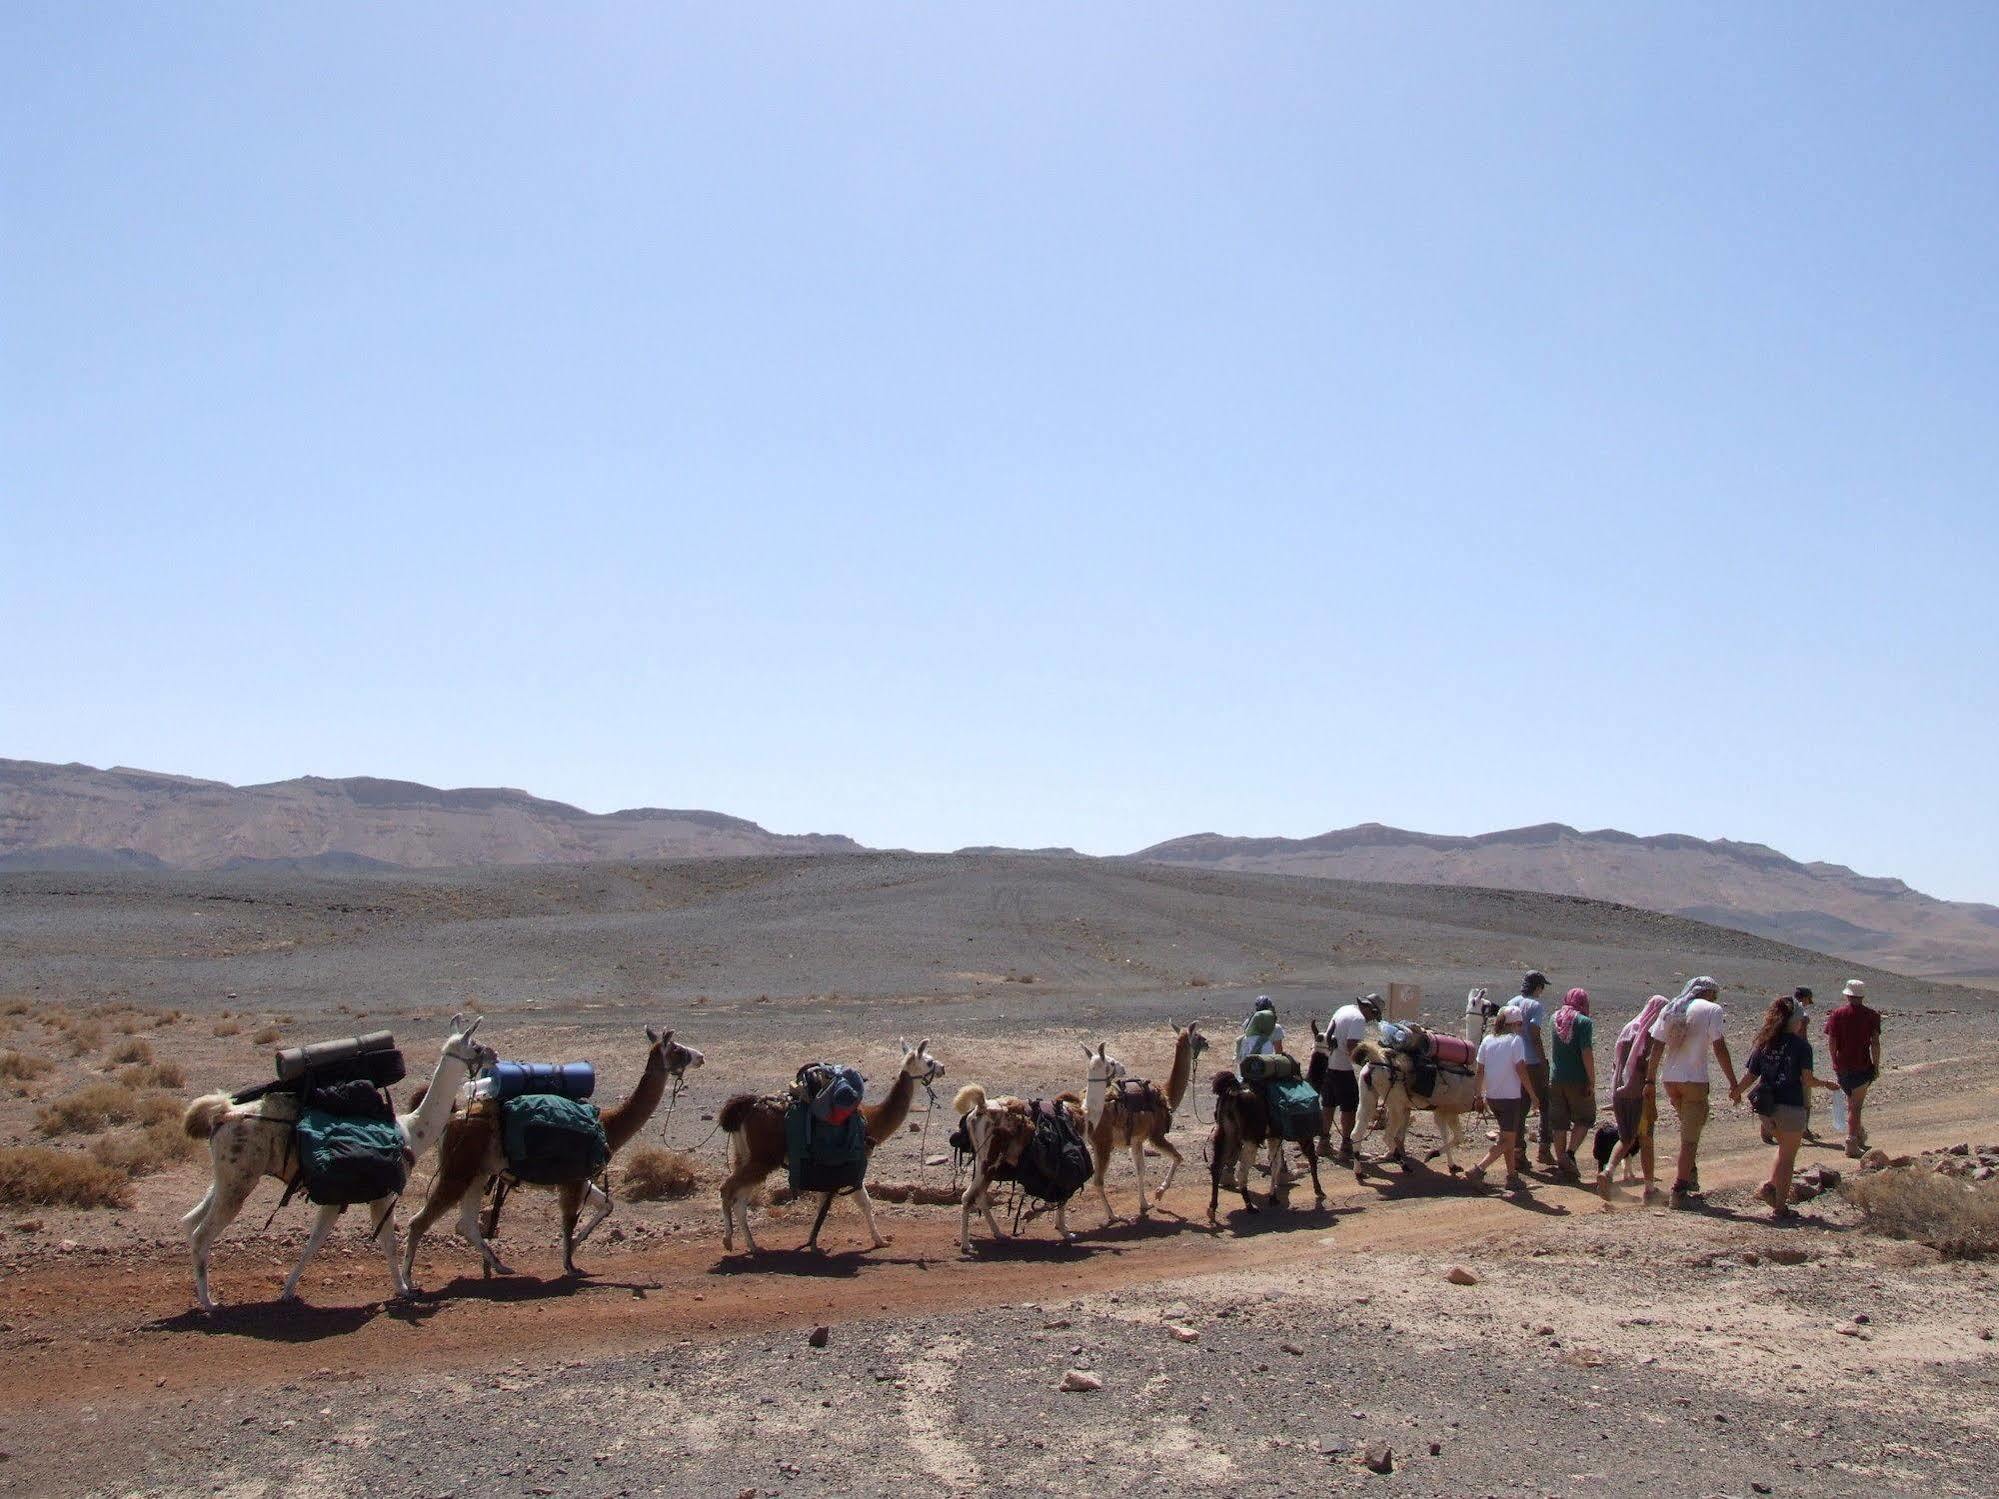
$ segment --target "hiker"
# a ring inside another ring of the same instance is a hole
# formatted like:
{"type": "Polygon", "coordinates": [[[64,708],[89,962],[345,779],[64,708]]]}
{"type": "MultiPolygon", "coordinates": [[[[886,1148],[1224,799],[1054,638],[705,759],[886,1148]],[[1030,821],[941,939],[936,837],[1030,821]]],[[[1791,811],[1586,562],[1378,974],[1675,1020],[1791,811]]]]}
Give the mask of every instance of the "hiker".
{"type": "Polygon", "coordinates": [[[1237,1062],[1251,1055],[1284,1054],[1284,1029],[1277,1021],[1273,1001],[1266,995],[1258,997],[1250,1015],[1244,1022],[1237,1046],[1237,1062]]]}
{"type": "Polygon", "coordinates": [[[1468,1181],[1481,1182],[1490,1166],[1503,1161],[1507,1168],[1505,1187],[1513,1191],[1524,1190],[1519,1140],[1530,1100],[1545,1107],[1530,1064],[1526,1061],[1523,1034],[1524,1016],[1516,1003],[1503,1006],[1493,1020],[1494,1032],[1480,1044],[1474,1071],[1479,1107],[1491,1111],[1497,1127],[1495,1141],[1484,1158],[1467,1173],[1468,1181]]]}
{"type": "Polygon", "coordinates": [[[1824,1026],[1838,1088],[1846,1094],[1848,1107],[1846,1155],[1857,1158],[1865,1154],[1868,1142],[1862,1122],[1862,1111],[1867,1093],[1879,1074],[1881,1014],[1867,1004],[1864,981],[1849,979],[1842,990],[1842,1003],[1828,1016],[1824,1026]]]}
{"type": "Polygon", "coordinates": [[[1339,1164],[1351,1164],[1353,1157],[1353,1136],[1359,1102],[1359,1096],[1354,1049],[1366,1038],[1368,1025],[1381,1019],[1380,997],[1369,995],[1336,1009],[1328,1023],[1326,1040],[1328,1053],[1327,1103],[1337,1110],[1340,1129],[1339,1164]]]}
{"type": "Polygon", "coordinates": [[[1662,1083],[1679,1120],[1680,1136],[1671,1203],[1678,1208],[1700,1194],[1698,1155],[1701,1137],[1710,1114],[1709,1054],[1719,1061],[1732,1091],[1737,1085],[1736,1070],[1724,1036],[1726,1013],[1717,1001],[1719,986],[1712,977],[1702,976],[1689,980],[1679,995],[1665,1005],[1649,1031],[1652,1040],[1662,1043],[1651,1051],[1648,1068],[1662,1083]]]}
{"type": "Polygon", "coordinates": [[[1833,1089],[1836,1084],[1813,1077],[1813,1050],[1805,1034],[1808,1017],[1805,1007],[1792,996],[1781,996],[1770,1004],[1745,1063],[1742,1077],[1731,1085],[1731,1099],[1739,1102],[1753,1081],[1752,1104],[1770,1123],[1776,1147],[1771,1174],[1755,1195],[1770,1205],[1776,1218],[1795,1217],[1789,1201],[1795,1160],[1801,1145],[1806,1115],[1805,1100],[1813,1088],[1833,1089]]]}
{"type": "MultiPolygon", "coordinates": [[[[1510,1002],[1520,1015],[1519,1036],[1525,1051],[1525,1062],[1534,1081],[1539,1119],[1539,1138],[1537,1165],[1552,1168],[1555,1164],[1552,1146],[1553,1131],[1547,1109],[1550,1070],[1542,1032],[1545,1008],[1540,996],[1549,985],[1548,977],[1537,969],[1524,974],[1519,995],[1510,1002]]],[[[1518,1147],[1519,1160],[1515,1169],[1525,1171],[1525,1131],[1523,1126],[1518,1147]]]]}
{"type": "MultiPolygon", "coordinates": [[[[1815,999],[1814,992],[1810,987],[1801,985],[1794,988],[1791,998],[1803,1008],[1805,1019],[1803,1034],[1810,1040],[1812,1032],[1815,999]]],[[[1807,1092],[1805,1106],[1806,1113],[1803,1139],[1808,1143],[1818,1144],[1823,1143],[1820,1137],[1812,1128],[1813,1099],[1807,1092]]],[[[1767,1136],[1764,1143],[1773,1143],[1767,1136]]]]}
{"type": "Polygon", "coordinates": [[[1593,1028],[1588,991],[1578,987],[1568,991],[1552,1022],[1549,1080],[1544,1113],[1552,1128],[1558,1159],[1557,1170],[1565,1181],[1581,1181],[1575,1153],[1596,1122],[1596,1073],[1593,1050],[1593,1028]]]}
{"type": "Polygon", "coordinates": [[[1628,1177],[1630,1159],[1635,1153],[1640,1159],[1644,1182],[1644,1199],[1649,1202],[1656,1194],[1656,1168],[1653,1136],[1656,1119],[1656,1082],[1649,1060],[1657,1044],[1651,1039],[1651,1028],[1668,1003],[1664,995],[1654,994],[1638,1014],[1619,1031],[1614,1057],[1612,1108],[1618,1135],[1617,1146],[1598,1172],[1597,1189],[1607,1200],[1610,1195],[1612,1174],[1622,1165],[1628,1177]]]}

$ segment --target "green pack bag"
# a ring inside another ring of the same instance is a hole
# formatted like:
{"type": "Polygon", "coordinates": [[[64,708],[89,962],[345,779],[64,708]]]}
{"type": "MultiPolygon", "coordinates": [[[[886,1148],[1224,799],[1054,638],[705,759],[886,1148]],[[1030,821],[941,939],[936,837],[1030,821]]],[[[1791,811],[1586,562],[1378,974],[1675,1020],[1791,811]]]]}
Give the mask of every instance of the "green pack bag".
{"type": "Polygon", "coordinates": [[[1263,1092],[1274,1132],[1287,1141],[1298,1142],[1319,1137],[1323,1129],[1323,1104],[1317,1091],[1309,1082],[1291,1079],[1269,1083],[1263,1092]]]}
{"type": "Polygon", "coordinates": [[[305,1194],[314,1204],[346,1206],[392,1197],[404,1190],[408,1175],[408,1161],[403,1137],[395,1123],[307,1108],[296,1122],[294,1136],[305,1194]]]}
{"type": "Polygon", "coordinates": [[[549,1185],[591,1179],[606,1167],[611,1153],[596,1104],[553,1094],[530,1094],[502,1102],[502,1148],[510,1174],[523,1183],[549,1185]]]}
{"type": "Polygon", "coordinates": [[[857,1189],[865,1178],[868,1154],[865,1118],[857,1107],[839,1124],[813,1118],[810,1103],[795,1100],[786,1111],[785,1120],[789,1184],[794,1192],[833,1192],[857,1189]]]}

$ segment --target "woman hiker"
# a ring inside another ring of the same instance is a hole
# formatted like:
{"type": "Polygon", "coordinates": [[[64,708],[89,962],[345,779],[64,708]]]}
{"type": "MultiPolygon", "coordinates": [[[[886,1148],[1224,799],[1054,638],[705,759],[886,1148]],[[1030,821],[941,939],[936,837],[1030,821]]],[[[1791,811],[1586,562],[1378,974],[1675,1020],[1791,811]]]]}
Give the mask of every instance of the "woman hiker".
{"type": "Polygon", "coordinates": [[[1808,1013],[1793,996],[1781,996],[1769,1006],[1745,1064],[1743,1075],[1731,1087],[1731,1098],[1738,1102],[1753,1082],[1753,1106],[1768,1121],[1775,1136],[1776,1152],[1770,1176],[1755,1195],[1770,1205],[1776,1218],[1795,1217],[1790,1201],[1792,1177],[1806,1119],[1805,1101],[1813,1087],[1834,1090],[1836,1084],[1813,1077],[1813,1050],[1805,1035],[1808,1013]]]}
{"type": "Polygon", "coordinates": [[[1278,1022],[1272,1000],[1265,994],[1257,998],[1254,1009],[1244,1023],[1237,1045],[1237,1059],[1239,1063],[1248,1056],[1283,1053],[1284,1029],[1278,1022]]]}
{"type": "Polygon", "coordinates": [[[1494,1032],[1480,1044],[1475,1067],[1475,1084],[1478,1094],[1477,1106],[1492,1112],[1497,1128],[1495,1141],[1484,1158],[1467,1173],[1467,1181],[1481,1183],[1489,1167],[1503,1161],[1508,1169],[1504,1184],[1509,1191],[1525,1190],[1518,1150],[1530,1098],[1545,1110],[1527,1060],[1522,1034],[1523,1018],[1519,1007],[1510,1004],[1501,1008],[1494,1020],[1494,1032]]]}
{"type": "Polygon", "coordinates": [[[1664,995],[1654,994],[1634,1019],[1619,1031],[1614,1058],[1612,1108],[1618,1131],[1618,1145],[1597,1178],[1598,1193],[1608,1199],[1612,1190],[1612,1175],[1622,1165],[1628,1178],[1630,1158],[1636,1153],[1642,1165],[1645,1201],[1651,1201],[1656,1195],[1656,1167],[1653,1137],[1657,1111],[1657,1089],[1649,1063],[1654,1042],[1651,1029],[1669,1002],[1664,995]]]}

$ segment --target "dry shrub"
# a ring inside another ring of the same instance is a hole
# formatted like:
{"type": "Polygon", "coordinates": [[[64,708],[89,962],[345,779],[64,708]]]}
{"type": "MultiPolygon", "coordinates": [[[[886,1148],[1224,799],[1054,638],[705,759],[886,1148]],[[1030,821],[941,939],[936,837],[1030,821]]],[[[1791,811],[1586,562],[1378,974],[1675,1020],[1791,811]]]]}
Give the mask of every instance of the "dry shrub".
{"type": "Polygon", "coordinates": [[[0,1002],[0,1015],[12,1017],[25,1016],[31,1013],[33,1007],[32,1002],[24,998],[11,998],[0,1002]]]}
{"type": "Polygon", "coordinates": [[[125,1042],[114,1049],[109,1056],[109,1061],[115,1064],[148,1064],[154,1061],[155,1053],[150,1043],[143,1039],[135,1038],[125,1042]]]}
{"type": "Polygon", "coordinates": [[[204,1151],[204,1143],[189,1137],[175,1119],[163,1119],[154,1122],[137,1131],[127,1131],[101,1137],[92,1143],[90,1154],[92,1159],[129,1177],[146,1176],[184,1160],[194,1159],[204,1151]]]}
{"type": "Polygon", "coordinates": [[[15,1081],[29,1081],[40,1077],[53,1070],[55,1063],[48,1058],[14,1050],[0,1051],[0,1079],[15,1081]]]}
{"type": "Polygon", "coordinates": [[[211,1033],[218,1038],[232,1036],[239,1033],[241,1027],[239,1022],[233,1019],[222,1019],[214,1023],[211,1033]]]}
{"type": "Polygon", "coordinates": [[[1890,1237],[1921,1242],[1948,1256],[1970,1258],[1999,1253],[1999,1181],[1973,1182],[1912,1166],[1858,1175],[1843,1182],[1838,1190],[1863,1211],[1868,1228],[1890,1237]]]}
{"type": "Polygon", "coordinates": [[[921,1183],[909,1181],[869,1181],[868,1186],[869,1195],[875,1200],[892,1203],[913,1203],[919,1205],[956,1205],[962,1194],[947,1183],[921,1183]]]}
{"type": "Polygon", "coordinates": [[[179,1010],[168,1010],[155,1016],[152,1023],[155,1029],[171,1026],[183,1018],[179,1010]]]}
{"type": "Polygon", "coordinates": [[[73,1056],[82,1057],[100,1048],[104,1040],[103,1026],[95,1020],[76,1020],[66,1027],[68,1043],[73,1056]]]}
{"type": "Polygon", "coordinates": [[[282,1031],[277,1026],[266,1026],[253,1034],[250,1039],[253,1044],[262,1045],[269,1045],[277,1043],[282,1037],[282,1031]]]}
{"type": "Polygon", "coordinates": [[[116,1123],[152,1123],[173,1118],[179,1111],[179,1102],[167,1093],[137,1090],[121,1082],[97,1081],[43,1105],[37,1115],[37,1128],[42,1134],[51,1136],[74,1133],[96,1133],[116,1123]]]}
{"type": "Polygon", "coordinates": [[[81,1152],[38,1146],[0,1149],[0,1203],[11,1206],[130,1207],[132,1202],[128,1175],[81,1152]]]}
{"type": "Polygon", "coordinates": [[[157,1088],[178,1090],[186,1087],[186,1076],[184,1068],[174,1061],[144,1064],[137,1064],[120,1069],[116,1075],[117,1081],[128,1087],[136,1089],[157,1088]]]}
{"type": "Polygon", "coordinates": [[[643,1147],[631,1150],[624,1159],[618,1193],[625,1199],[635,1201],[652,1201],[685,1197],[695,1191],[701,1183],[701,1172],[698,1160],[689,1153],[665,1147],[643,1147]]]}

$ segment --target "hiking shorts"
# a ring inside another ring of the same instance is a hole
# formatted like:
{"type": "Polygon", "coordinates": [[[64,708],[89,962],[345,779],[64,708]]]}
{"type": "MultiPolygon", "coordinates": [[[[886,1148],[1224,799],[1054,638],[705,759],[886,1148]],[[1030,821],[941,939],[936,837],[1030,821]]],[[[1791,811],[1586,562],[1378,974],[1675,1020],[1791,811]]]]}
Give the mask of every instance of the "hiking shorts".
{"type": "Polygon", "coordinates": [[[1773,1130],[1780,1134],[1801,1135],[1806,1127],[1808,1116],[1807,1111],[1803,1105],[1779,1105],[1774,1106],[1767,1118],[1773,1130]]]}
{"type": "Polygon", "coordinates": [[[1525,1121],[1527,1101],[1523,1096],[1509,1099],[1486,1099],[1487,1105],[1493,1116],[1500,1133],[1519,1134],[1525,1121]]]}
{"type": "Polygon", "coordinates": [[[1868,1086],[1878,1078],[1878,1070],[1871,1065],[1855,1071],[1836,1073],[1836,1080],[1842,1091],[1849,1096],[1868,1086]]]}
{"type": "Polygon", "coordinates": [[[1635,1149],[1649,1134],[1653,1118],[1652,1099],[1645,1091],[1630,1095],[1614,1094],[1612,1101],[1612,1109],[1621,1143],[1635,1149]]]}
{"type": "Polygon", "coordinates": [[[1325,1073],[1326,1087],[1324,1102],[1339,1110],[1350,1113],[1357,1111],[1359,1103],[1359,1092],[1356,1072],[1330,1069],[1325,1073]]]}
{"type": "Polygon", "coordinates": [[[1667,1082],[1664,1087],[1678,1117],[1683,1143],[1697,1147],[1710,1115],[1710,1087],[1706,1084],[1688,1084],[1667,1082]]]}
{"type": "Polygon", "coordinates": [[[1556,1082],[1549,1085],[1546,1112],[1550,1129],[1558,1136],[1572,1127],[1589,1127],[1595,1125],[1597,1110],[1593,1091],[1587,1083],[1556,1082]]]}

